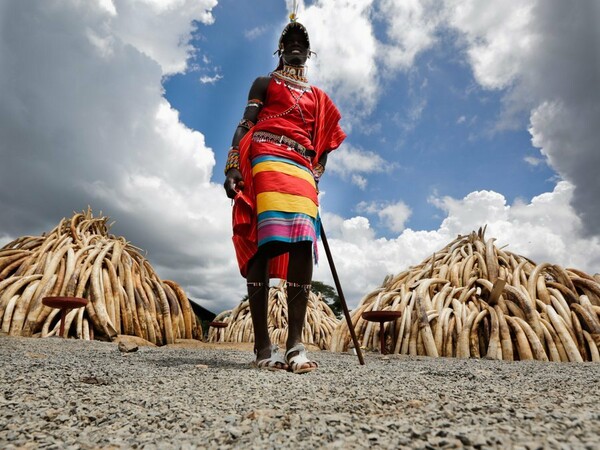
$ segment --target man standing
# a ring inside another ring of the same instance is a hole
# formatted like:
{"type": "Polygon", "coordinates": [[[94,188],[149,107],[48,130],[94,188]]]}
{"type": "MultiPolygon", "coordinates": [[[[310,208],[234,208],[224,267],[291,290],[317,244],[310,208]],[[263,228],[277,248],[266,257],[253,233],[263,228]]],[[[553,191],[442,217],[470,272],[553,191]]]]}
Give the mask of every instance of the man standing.
{"type": "Polygon", "coordinates": [[[255,339],[256,367],[271,370],[289,370],[295,373],[303,373],[315,370],[319,365],[308,358],[301,340],[313,270],[313,262],[317,257],[317,240],[319,233],[318,200],[318,182],[325,169],[328,153],[339,147],[346,136],[339,125],[340,113],[325,92],[307,83],[305,63],[311,55],[309,36],[306,29],[292,14],[290,23],[284,28],[278,43],[279,65],[269,76],[257,78],[251,86],[243,116],[235,131],[225,170],[226,179],[224,185],[228,197],[234,199],[233,214],[233,241],[241,274],[246,278],[255,339]],[[271,344],[267,326],[269,277],[287,279],[288,333],[284,358],[278,352],[277,346],[271,344]]]}

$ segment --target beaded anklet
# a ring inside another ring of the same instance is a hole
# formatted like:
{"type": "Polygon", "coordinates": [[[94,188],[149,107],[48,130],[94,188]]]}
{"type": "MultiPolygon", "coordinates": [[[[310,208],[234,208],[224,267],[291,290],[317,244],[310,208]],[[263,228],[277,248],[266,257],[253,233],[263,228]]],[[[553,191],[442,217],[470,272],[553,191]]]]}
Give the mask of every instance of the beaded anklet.
{"type": "Polygon", "coordinates": [[[301,284],[288,281],[287,284],[288,287],[299,288],[300,288],[305,292],[309,292],[311,288],[311,284],[301,284]]]}

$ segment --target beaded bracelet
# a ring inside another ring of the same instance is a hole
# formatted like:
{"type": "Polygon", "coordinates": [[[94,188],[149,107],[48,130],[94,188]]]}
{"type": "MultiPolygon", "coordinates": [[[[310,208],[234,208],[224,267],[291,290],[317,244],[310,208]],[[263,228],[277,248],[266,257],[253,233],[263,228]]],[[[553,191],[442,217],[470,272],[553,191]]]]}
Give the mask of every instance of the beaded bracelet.
{"type": "Polygon", "coordinates": [[[239,150],[237,146],[232,146],[229,151],[225,167],[225,175],[230,169],[234,168],[238,170],[240,169],[240,164],[239,160],[240,156],[239,150]]]}
{"type": "Polygon", "coordinates": [[[240,127],[246,128],[244,129],[250,130],[255,124],[251,121],[247,119],[241,119],[238,125],[240,127]]]}
{"type": "Polygon", "coordinates": [[[318,163],[313,167],[313,175],[316,182],[318,183],[325,170],[325,168],[322,164],[318,163]]]}

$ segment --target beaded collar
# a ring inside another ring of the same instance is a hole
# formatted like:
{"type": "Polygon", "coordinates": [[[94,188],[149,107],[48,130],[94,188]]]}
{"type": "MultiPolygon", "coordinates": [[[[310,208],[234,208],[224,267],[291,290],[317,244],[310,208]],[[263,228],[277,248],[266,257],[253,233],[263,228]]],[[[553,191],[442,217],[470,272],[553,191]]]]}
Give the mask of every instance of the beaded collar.
{"type": "Polygon", "coordinates": [[[299,86],[303,88],[310,88],[307,77],[305,76],[306,70],[304,66],[293,66],[284,64],[282,69],[272,72],[272,76],[273,75],[285,81],[290,82],[299,86]]]}

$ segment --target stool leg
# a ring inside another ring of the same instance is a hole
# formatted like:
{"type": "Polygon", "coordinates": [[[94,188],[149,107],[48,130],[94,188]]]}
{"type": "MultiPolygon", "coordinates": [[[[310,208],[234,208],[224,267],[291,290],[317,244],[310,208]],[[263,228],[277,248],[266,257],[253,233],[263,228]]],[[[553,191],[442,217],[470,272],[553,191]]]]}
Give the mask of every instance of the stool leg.
{"type": "Polygon", "coordinates": [[[381,353],[382,355],[385,354],[385,345],[384,326],[384,322],[380,322],[380,343],[381,353]]]}
{"type": "Polygon", "coordinates": [[[67,312],[68,311],[64,308],[61,309],[60,329],[59,333],[60,337],[64,338],[64,331],[65,319],[67,312]]]}

